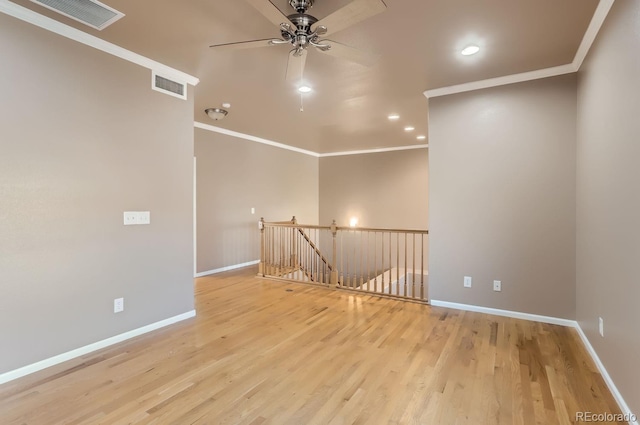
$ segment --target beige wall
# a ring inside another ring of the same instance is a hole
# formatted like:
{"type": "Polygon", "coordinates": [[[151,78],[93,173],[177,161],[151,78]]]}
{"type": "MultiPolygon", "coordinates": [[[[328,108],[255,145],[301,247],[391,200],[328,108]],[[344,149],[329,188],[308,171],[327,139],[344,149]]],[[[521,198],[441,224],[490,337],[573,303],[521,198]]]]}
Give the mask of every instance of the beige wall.
{"type": "Polygon", "coordinates": [[[193,104],[150,90],[150,71],[0,14],[0,80],[4,81],[0,103],[0,320],[0,373],[5,372],[193,309],[192,198],[193,104]],[[123,210],[150,210],[151,226],[123,226],[123,210]],[[125,312],[113,314],[113,299],[125,298],[125,312]]]}
{"type": "Polygon", "coordinates": [[[430,183],[429,187],[430,205],[430,290],[432,299],[573,319],[575,315],[575,162],[576,77],[570,75],[459,94],[430,100],[430,183]],[[463,288],[463,276],[473,277],[473,288],[463,288]],[[502,281],[502,292],[492,291],[492,280],[502,281]]]}
{"type": "Polygon", "coordinates": [[[320,221],[322,225],[329,225],[334,218],[340,226],[348,226],[350,217],[358,217],[360,226],[367,227],[427,229],[428,217],[428,168],[429,158],[428,149],[413,150],[320,158],[320,221]]]}
{"type": "Polygon", "coordinates": [[[197,272],[204,272],[257,260],[260,256],[259,243],[258,221],[262,216],[268,221],[285,221],[295,215],[301,224],[318,224],[318,158],[206,130],[195,128],[195,152],[197,163],[197,272]],[[251,214],[251,207],[255,208],[255,215],[251,214]]]}
{"type": "Polygon", "coordinates": [[[640,342],[638,327],[640,323],[640,279],[638,275],[638,264],[640,257],[640,122],[637,115],[640,108],[640,63],[637,58],[640,47],[640,2],[633,0],[616,1],[579,75],[578,83],[577,214],[577,319],[632,411],[640,416],[640,369],[637,364],[640,342]],[[604,339],[598,333],[598,316],[604,319],[604,339]]]}

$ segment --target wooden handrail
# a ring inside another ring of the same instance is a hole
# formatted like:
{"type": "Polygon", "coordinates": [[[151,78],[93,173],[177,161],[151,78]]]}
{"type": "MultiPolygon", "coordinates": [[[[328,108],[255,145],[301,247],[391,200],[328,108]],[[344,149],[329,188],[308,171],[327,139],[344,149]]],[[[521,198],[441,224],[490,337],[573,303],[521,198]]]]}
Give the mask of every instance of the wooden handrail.
{"type": "MultiPolygon", "coordinates": [[[[359,231],[382,232],[406,233],[415,234],[428,234],[429,230],[409,229],[379,228],[357,227],[341,226],[337,226],[335,230],[346,231],[359,231]]],[[[296,228],[300,227],[312,229],[331,230],[331,226],[308,225],[294,224],[290,222],[264,222],[264,226],[279,227],[289,227],[296,228]]]]}

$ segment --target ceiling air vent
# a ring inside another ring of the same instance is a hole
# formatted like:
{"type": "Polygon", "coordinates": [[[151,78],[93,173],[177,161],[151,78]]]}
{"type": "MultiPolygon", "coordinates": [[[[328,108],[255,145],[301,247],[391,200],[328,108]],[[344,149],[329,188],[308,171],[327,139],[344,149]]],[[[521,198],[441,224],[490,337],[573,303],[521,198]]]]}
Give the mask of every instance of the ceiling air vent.
{"type": "Polygon", "coordinates": [[[33,2],[41,5],[49,9],[99,30],[100,31],[124,16],[124,14],[95,0],[30,0],[33,2]]]}
{"type": "Polygon", "coordinates": [[[152,71],[152,88],[157,91],[173,96],[186,100],[187,98],[187,87],[186,83],[173,80],[162,76],[152,71]]]}

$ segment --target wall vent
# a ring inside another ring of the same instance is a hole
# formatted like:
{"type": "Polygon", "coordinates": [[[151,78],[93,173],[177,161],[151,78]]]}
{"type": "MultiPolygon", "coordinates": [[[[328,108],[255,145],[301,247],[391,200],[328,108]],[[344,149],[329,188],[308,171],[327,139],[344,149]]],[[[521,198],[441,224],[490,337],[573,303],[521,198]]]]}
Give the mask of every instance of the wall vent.
{"type": "Polygon", "coordinates": [[[187,98],[187,84],[183,82],[176,81],[172,79],[160,75],[155,72],[152,72],[152,89],[166,94],[186,100],[187,98]]]}
{"type": "Polygon", "coordinates": [[[124,14],[95,0],[31,0],[31,1],[96,29],[101,30],[105,28],[124,16],[124,14]]]}

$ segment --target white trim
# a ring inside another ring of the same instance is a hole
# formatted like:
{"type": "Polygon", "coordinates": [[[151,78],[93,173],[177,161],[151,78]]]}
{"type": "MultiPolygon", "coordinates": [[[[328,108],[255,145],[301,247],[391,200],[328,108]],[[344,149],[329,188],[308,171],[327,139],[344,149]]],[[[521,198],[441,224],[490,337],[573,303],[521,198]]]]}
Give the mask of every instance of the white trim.
{"type": "Polygon", "coordinates": [[[318,154],[320,158],[326,157],[341,156],[354,155],[375,153],[379,153],[397,151],[411,150],[418,149],[425,149],[429,147],[429,144],[422,144],[418,145],[413,145],[396,147],[382,148],[348,151],[325,153],[318,154]]]}
{"type": "Polygon", "coordinates": [[[614,2],[614,0],[600,0],[589,26],[586,31],[572,63],[577,72],[580,68],[590,49],[614,2]]]}
{"type": "Polygon", "coordinates": [[[563,326],[572,327],[576,327],[576,322],[572,320],[547,316],[538,315],[513,311],[507,310],[497,309],[479,306],[455,303],[451,302],[435,300],[431,299],[431,306],[443,307],[460,310],[484,313],[489,314],[526,320],[552,324],[563,326]]]}
{"type": "MultiPolygon", "coordinates": [[[[585,347],[591,356],[595,364],[617,403],[623,414],[632,414],[631,410],[620,393],[597,354],[587,337],[578,323],[575,321],[575,327],[585,347]]],[[[639,425],[636,416],[636,421],[630,421],[628,425],[639,425]]],[[[637,416],[640,412],[635,412],[637,416]]]]}
{"type": "Polygon", "coordinates": [[[24,7],[18,5],[7,0],[0,0],[0,12],[29,23],[62,36],[94,48],[149,69],[156,71],[164,75],[170,76],[180,81],[184,81],[194,86],[199,83],[199,79],[195,77],[116,45],[50,18],[44,16],[24,7]]]}
{"type": "Polygon", "coordinates": [[[244,263],[233,265],[207,271],[196,273],[194,277],[196,278],[206,276],[223,272],[237,269],[258,264],[261,260],[257,260],[244,263]]]}
{"type": "Polygon", "coordinates": [[[318,158],[325,157],[352,155],[387,152],[429,148],[428,144],[413,145],[396,147],[383,148],[337,152],[323,153],[319,153],[299,148],[281,143],[239,132],[195,121],[193,127],[201,129],[231,136],[275,147],[300,153],[318,158]]]}
{"type": "Polygon", "coordinates": [[[422,93],[429,99],[436,97],[471,91],[522,82],[545,78],[577,72],[580,68],[606,18],[615,0],[600,0],[588,27],[584,35],[572,62],[572,63],[559,66],[484,80],[477,81],[451,86],[427,90],[422,93]]]}
{"type": "Polygon", "coordinates": [[[44,369],[87,354],[141,335],[196,316],[195,309],[191,311],[166,319],[114,336],[49,358],[2,374],[0,376],[0,384],[2,384],[36,372],[44,369]]]}
{"type": "Polygon", "coordinates": [[[428,99],[436,97],[477,90],[528,81],[550,77],[572,73],[577,71],[572,63],[565,65],[505,76],[484,80],[471,82],[452,86],[428,90],[423,93],[428,99]]]}
{"type": "Polygon", "coordinates": [[[250,135],[202,123],[198,122],[194,122],[194,127],[200,129],[219,133],[246,140],[268,145],[275,147],[292,151],[315,157],[319,157],[320,154],[307,150],[291,146],[273,141],[250,135]]]}

